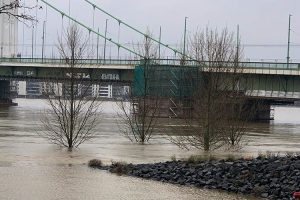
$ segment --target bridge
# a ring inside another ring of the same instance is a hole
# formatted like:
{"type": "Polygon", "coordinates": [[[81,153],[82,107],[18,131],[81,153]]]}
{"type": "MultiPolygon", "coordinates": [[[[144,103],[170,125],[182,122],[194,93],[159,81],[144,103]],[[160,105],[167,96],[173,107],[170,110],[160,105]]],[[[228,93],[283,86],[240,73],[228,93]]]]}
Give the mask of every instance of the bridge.
{"type": "MultiPolygon", "coordinates": [[[[300,99],[300,63],[286,63],[264,62],[240,62],[238,65],[243,69],[239,72],[246,75],[242,88],[247,88],[249,96],[258,96],[268,98],[300,99]]],[[[69,67],[64,59],[18,58],[0,58],[0,78],[3,80],[50,80],[65,79],[67,76],[61,72],[69,67]]],[[[143,65],[143,60],[113,60],[81,59],[77,61],[78,65],[78,69],[77,73],[81,74],[87,81],[98,82],[120,82],[129,84],[134,81],[134,71],[135,67],[143,65]]],[[[193,60],[187,60],[184,66],[182,65],[181,60],[169,59],[153,59],[151,64],[159,70],[159,68],[169,66],[169,70],[180,67],[189,68],[198,68],[204,71],[209,64],[208,62],[204,62],[200,63],[193,60]]],[[[172,82],[172,76],[169,76],[169,81],[172,82]]],[[[230,63],[226,66],[230,68],[230,63]]],[[[226,71],[230,74],[230,69],[226,71]]]]}
{"type": "MultiPolygon", "coordinates": [[[[250,99],[258,99],[264,101],[265,106],[260,117],[262,119],[269,119],[272,105],[277,104],[292,104],[296,101],[300,101],[300,63],[285,63],[263,62],[240,62],[238,64],[242,78],[239,86],[250,99]]],[[[33,80],[45,82],[48,81],[63,80],[69,77],[66,73],[62,73],[68,66],[65,59],[15,58],[0,58],[0,96],[6,97],[9,89],[9,81],[14,80],[33,80]]],[[[136,84],[136,78],[143,79],[143,77],[139,77],[139,72],[135,69],[144,67],[144,60],[111,60],[81,59],[76,61],[78,64],[76,73],[80,74],[80,78],[90,82],[101,84],[102,83],[118,84],[122,83],[127,85],[136,84]]],[[[194,71],[199,71],[213,73],[224,73],[224,70],[220,71],[211,70],[208,66],[211,66],[209,62],[204,62],[200,63],[192,60],[187,60],[183,66],[181,60],[167,59],[153,59],[150,63],[151,67],[156,71],[161,71],[162,77],[159,89],[165,98],[173,98],[181,89],[176,86],[185,81],[178,77],[178,70],[182,69],[194,71]]],[[[226,76],[230,76],[232,72],[232,66],[237,63],[226,63],[226,76]]]]}
{"type": "MultiPolygon", "coordinates": [[[[150,34],[142,32],[94,4],[90,1],[84,0],[92,9],[93,17],[93,25],[90,26],[61,10],[46,0],[40,0],[46,7],[46,17],[43,30],[46,29],[47,17],[47,12],[48,8],[57,13],[61,18],[62,29],[71,22],[76,24],[88,33],[88,39],[92,38],[97,39],[97,45],[93,45],[93,40],[91,45],[92,53],[85,58],[77,60],[76,72],[81,79],[98,84],[101,83],[112,84],[127,84],[136,83],[138,76],[138,69],[144,67],[144,61],[148,58],[139,51],[134,48],[130,48],[120,41],[120,35],[121,25],[126,28],[136,33],[147,41],[150,41],[157,45],[158,53],[157,57],[149,61],[151,66],[164,73],[162,83],[159,87],[166,96],[171,96],[178,92],[173,90],[178,89],[177,85],[182,80],[177,76],[179,69],[201,70],[202,72],[221,73],[210,69],[210,62],[204,61],[197,61],[183,52],[161,41],[161,35],[158,40],[150,34]],[[107,23],[104,34],[97,30],[94,25],[96,12],[102,12],[118,24],[118,38],[113,38],[107,31],[107,23]],[[116,46],[117,58],[113,59],[107,55],[106,43],[116,46]],[[104,38],[104,47],[103,54],[99,54],[99,38],[104,38]],[[122,54],[127,59],[120,59],[121,55],[121,49],[129,54],[122,54]],[[163,47],[166,55],[162,56],[163,47]]],[[[268,105],[275,104],[285,104],[292,103],[300,99],[300,63],[254,62],[239,62],[238,65],[243,78],[239,85],[250,98],[263,99],[268,105]]],[[[45,82],[43,81],[63,80],[68,78],[68,67],[67,60],[54,56],[46,56],[45,44],[46,33],[43,32],[42,39],[43,43],[39,51],[32,37],[31,55],[24,56],[23,50],[18,57],[16,52],[10,52],[10,55],[3,55],[3,51],[6,47],[1,46],[0,70],[0,99],[6,97],[9,89],[9,83],[11,80],[18,81],[31,80],[45,82]],[[41,52],[40,56],[35,57],[35,51],[41,52]]],[[[226,75],[230,76],[232,72],[233,66],[237,63],[227,63],[226,75]]],[[[9,47],[9,49],[16,49],[17,44],[12,44],[13,48],[9,47]]],[[[36,29],[28,30],[33,33],[36,29]]],[[[62,34],[58,37],[62,38],[62,34]]]]}
{"type": "MultiPolygon", "coordinates": [[[[28,80],[33,80],[33,79],[42,81],[45,80],[62,80],[68,77],[67,75],[62,72],[68,73],[68,68],[70,68],[65,59],[61,59],[21,58],[0,58],[0,75],[1,79],[28,80]]],[[[130,83],[133,79],[133,74],[134,66],[140,65],[140,60],[107,60],[85,59],[76,60],[76,65],[74,66],[77,74],[82,75],[82,78],[92,82],[115,82],[130,83]]]]}

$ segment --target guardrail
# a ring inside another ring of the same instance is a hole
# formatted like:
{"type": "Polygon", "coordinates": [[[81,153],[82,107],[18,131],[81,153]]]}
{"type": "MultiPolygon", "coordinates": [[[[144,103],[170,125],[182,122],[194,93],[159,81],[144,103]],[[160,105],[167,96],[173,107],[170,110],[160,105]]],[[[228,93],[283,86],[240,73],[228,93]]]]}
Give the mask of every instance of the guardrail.
{"type": "MultiPolygon", "coordinates": [[[[260,69],[281,70],[300,70],[300,63],[288,63],[266,62],[239,62],[238,65],[239,67],[253,69],[260,69]]],[[[81,64],[94,65],[133,65],[138,66],[136,65],[141,65],[146,61],[135,59],[78,59],[77,63],[81,64]]],[[[150,63],[154,63],[160,65],[187,66],[216,67],[221,62],[213,62],[205,61],[199,62],[195,60],[187,60],[183,61],[179,59],[151,59],[150,63]]],[[[48,64],[65,64],[69,61],[66,59],[57,59],[43,58],[45,59],[39,58],[0,58],[0,62],[19,63],[25,63],[48,64]]],[[[222,62],[223,67],[234,67],[238,63],[230,62],[222,62]]]]}
{"type": "MultiPolygon", "coordinates": [[[[45,64],[66,64],[68,61],[68,59],[57,59],[43,58],[45,59],[39,58],[0,58],[0,64],[1,62],[18,63],[26,63],[45,64]]],[[[98,59],[77,59],[77,63],[82,64],[87,64],[106,65],[138,65],[140,62],[140,60],[129,60],[109,59],[104,60],[98,59]]]]}

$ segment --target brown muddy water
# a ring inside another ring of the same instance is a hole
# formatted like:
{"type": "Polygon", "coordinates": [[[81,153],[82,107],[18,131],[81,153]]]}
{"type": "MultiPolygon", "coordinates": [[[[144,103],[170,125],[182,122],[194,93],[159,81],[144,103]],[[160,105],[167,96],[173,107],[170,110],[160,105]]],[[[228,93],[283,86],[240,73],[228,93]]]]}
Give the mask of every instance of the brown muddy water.
{"type": "MultiPolygon", "coordinates": [[[[40,118],[47,104],[42,100],[16,99],[20,106],[0,110],[0,199],[9,200],[21,199],[26,200],[87,199],[130,200],[155,199],[172,200],[177,199],[196,200],[225,200],[252,199],[256,198],[242,196],[221,192],[190,187],[183,187],[129,177],[113,175],[104,171],[90,169],[86,164],[90,159],[97,158],[109,164],[111,160],[138,163],[156,162],[169,160],[174,155],[178,158],[183,158],[193,154],[202,154],[198,151],[189,151],[181,150],[163,137],[155,137],[150,144],[142,146],[131,143],[120,134],[115,114],[118,110],[114,102],[103,102],[103,117],[98,127],[98,133],[97,137],[71,152],[48,143],[36,134],[40,127],[40,118]]],[[[254,155],[260,152],[272,151],[293,152],[297,151],[300,143],[300,108],[275,107],[275,120],[271,122],[250,124],[248,130],[246,139],[248,145],[237,154],[254,155]]],[[[219,151],[217,155],[224,156],[219,151]]]]}

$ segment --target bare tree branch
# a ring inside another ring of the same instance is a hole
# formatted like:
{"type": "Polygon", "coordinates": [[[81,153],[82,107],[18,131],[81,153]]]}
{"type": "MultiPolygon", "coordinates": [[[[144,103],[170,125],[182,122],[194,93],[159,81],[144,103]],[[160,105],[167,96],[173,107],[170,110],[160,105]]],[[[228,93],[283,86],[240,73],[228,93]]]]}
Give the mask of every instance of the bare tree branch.
{"type": "MultiPolygon", "coordinates": [[[[65,35],[65,39],[67,46],[63,46],[63,41],[59,40],[58,48],[62,57],[68,66],[63,72],[66,77],[64,81],[58,81],[54,84],[61,88],[61,93],[54,98],[50,95],[48,96],[47,101],[50,107],[41,121],[45,129],[45,131],[41,134],[55,144],[70,148],[77,147],[84,142],[94,137],[96,133],[95,129],[99,119],[99,111],[100,103],[97,99],[97,96],[92,97],[88,92],[91,88],[91,83],[84,81],[84,77],[81,76],[80,69],[81,69],[78,60],[82,58],[85,52],[87,42],[81,40],[82,38],[81,33],[76,25],[74,24],[70,26],[65,35]]],[[[54,89],[49,93],[55,94],[54,89]]]]}
{"type": "Polygon", "coordinates": [[[247,102],[244,93],[239,86],[243,75],[243,67],[239,64],[241,53],[240,42],[234,40],[234,34],[229,32],[226,28],[221,31],[211,29],[207,27],[204,31],[197,31],[191,39],[189,52],[200,64],[197,77],[193,78],[192,74],[188,75],[184,81],[189,82],[194,85],[190,101],[192,109],[190,114],[186,116],[184,128],[178,136],[171,137],[171,141],[181,147],[188,149],[192,147],[208,151],[220,148],[226,144],[232,146],[236,146],[240,144],[245,133],[245,111],[247,102]]]}
{"type": "MultiPolygon", "coordinates": [[[[12,17],[18,20],[19,21],[25,22],[26,21],[37,21],[34,16],[24,13],[19,13],[18,9],[19,10],[22,9],[26,10],[30,10],[36,7],[30,7],[23,5],[22,5],[20,0],[15,0],[8,3],[4,3],[1,5],[0,6],[0,14],[4,14],[8,16],[8,17],[12,17]]],[[[40,8],[42,8],[41,6],[40,8]]]]}
{"type": "Polygon", "coordinates": [[[128,98],[129,102],[125,101],[118,102],[118,104],[122,112],[118,114],[121,119],[120,128],[123,135],[131,140],[131,141],[143,144],[151,139],[155,128],[157,123],[157,119],[159,116],[159,102],[160,98],[158,92],[150,89],[150,82],[154,82],[159,80],[159,76],[153,76],[153,73],[155,73],[155,64],[151,62],[151,59],[157,58],[157,47],[153,45],[152,39],[150,41],[151,34],[149,30],[147,30],[147,35],[144,39],[143,43],[138,45],[137,51],[144,57],[143,63],[136,70],[140,72],[134,74],[136,75],[133,87],[131,89],[128,94],[128,98]],[[152,80],[149,79],[152,77],[152,80]]]}

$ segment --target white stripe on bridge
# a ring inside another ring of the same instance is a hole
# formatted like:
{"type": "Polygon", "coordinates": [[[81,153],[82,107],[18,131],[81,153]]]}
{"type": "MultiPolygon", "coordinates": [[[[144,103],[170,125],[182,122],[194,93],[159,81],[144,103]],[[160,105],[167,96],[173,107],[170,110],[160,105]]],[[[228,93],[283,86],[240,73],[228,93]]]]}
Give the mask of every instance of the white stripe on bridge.
{"type": "MultiPolygon", "coordinates": [[[[241,69],[236,69],[237,74],[238,73],[249,74],[259,74],[282,75],[286,75],[299,76],[300,74],[300,69],[285,69],[263,68],[252,68],[254,67],[249,68],[245,66],[241,69]]],[[[75,68],[101,69],[106,69],[127,70],[132,70],[135,68],[136,64],[114,64],[92,63],[78,63],[80,64],[76,64],[75,68]]],[[[68,68],[69,66],[68,64],[60,63],[34,63],[28,62],[30,63],[23,62],[25,63],[15,62],[0,62],[0,66],[15,67],[29,67],[50,68],[68,68]]],[[[219,67],[214,70],[213,68],[204,68],[204,71],[219,72],[229,73],[233,73],[235,72],[234,68],[229,69],[227,68],[221,71],[219,67]]]]}
{"type": "MultiPolygon", "coordinates": [[[[0,66],[15,67],[29,67],[48,68],[67,68],[70,66],[67,64],[60,63],[62,64],[56,63],[28,63],[10,62],[2,62],[1,61],[0,66]]],[[[135,65],[125,64],[127,65],[121,65],[115,64],[117,65],[105,64],[92,64],[89,63],[85,64],[77,64],[76,63],[75,68],[79,68],[98,69],[116,69],[127,70],[131,70],[135,68],[135,65]]]]}

